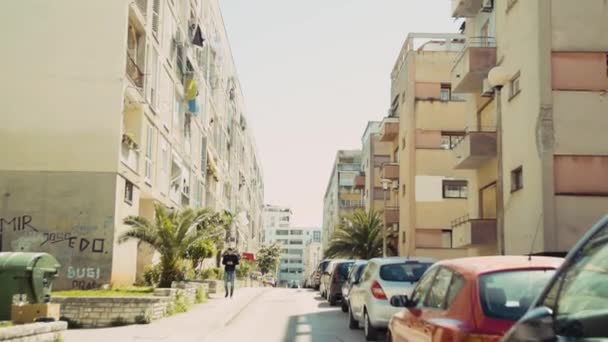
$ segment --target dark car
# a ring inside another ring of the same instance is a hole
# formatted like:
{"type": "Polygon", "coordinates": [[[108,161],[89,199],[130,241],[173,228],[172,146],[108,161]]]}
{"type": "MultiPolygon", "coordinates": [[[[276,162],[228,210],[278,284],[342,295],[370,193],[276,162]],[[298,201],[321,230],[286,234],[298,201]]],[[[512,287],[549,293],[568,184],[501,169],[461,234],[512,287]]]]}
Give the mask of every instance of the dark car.
{"type": "Polygon", "coordinates": [[[508,331],[503,340],[508,342],[515,341],[572,341],[576,340],[597,341],[608,338],[608,216],[605,216],[580,240],[568,254],[565,261],[532,304],[529,311],[508,331]]]}
{"type": "Polygon", "coordinates": [[[354,263],[348,276],[347,279],[342,286],[342,299],[341,308],[343,312],[348,313],[348,303],[350,291],[353,285],[354,284],[358,283],[362,273],[364,269],[367,264],[367,260],[359,260],[354,263]]]}
{"type": "Polygon", "coordinates": [[[326,298],[331,306],[335,305],[338,301],[342,300],[342,286],[347,279],[350,271],[355,261],[349,260],[351,261],[342,261],[335,263],[330,275],[329,281],[327,287],[327,294],[326,298]]]}
{"type": "Polygon", "coordinates": [[[321,281],[321,277],[326,268],[329,264],[331,260],[332,259],[326,259],[322,261],[321,261],[317,268],[314,272],[312,276],[312,286],[314,290],[320,290],[321,281]]]}

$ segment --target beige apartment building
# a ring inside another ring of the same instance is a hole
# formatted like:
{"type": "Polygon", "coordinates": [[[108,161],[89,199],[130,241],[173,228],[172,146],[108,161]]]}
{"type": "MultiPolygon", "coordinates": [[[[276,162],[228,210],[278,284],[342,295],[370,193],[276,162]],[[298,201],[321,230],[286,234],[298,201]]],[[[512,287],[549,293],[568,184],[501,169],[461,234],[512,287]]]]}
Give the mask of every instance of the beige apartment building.
{"type": "Polygon", "coordinates": [[[356,180],[361,172],[361,150],[338,150],[336,156],[326,191],[324,197],[324,202],[322,232],[322,245],[324,250],[328,247],[328,243],[336,229],[342,221],[343,216],[354,213],[355,210],[364,208],[362,197],[362,190],[360,186],[356,186],[356,180]]]}
{"type": "Polygon", "coordinates": [[[382,122],[369,121],[362,137],[361,172],[355,180],[355,187],[362,190],[362,200],[366,211],[372,210],[380,215],[387,230],[387,256],[398,256],[399,199],[395,190],[399,186],[399,165],[394,159],[393,147],[391,142],[381,140],[381,128],[382,122]]]}
{"type": "Polygon", "coordinates": [[[451,0],[453,17],[466,19],[463,26],[466,42],[463,49],[454,60],[451,72],[452,92],[466,95],[466,114],[467,135],[453,150],[455,170],[470,170],[475,173],[469,184],[468,216],[455,223],[459,238],[455,245],[460,247],[472,245],[494,227],[486,223],[497,219],[503,222],[504,234],[498,229],[497,239],[504,242],[504,254],[514,254],[566,252],[593,223],[608,212],[608,141],[602,137],[608,128],[608,73],[608,40],[604,37],[608,29],[608,5],[602,0],[571,1],[567,0],[504,1],[478,0],[451,0]],[[487,73],[497,65],[505,80],[499,101],[497,88],[490,84],[487,73]],[[502,183],[502,204],[497,194],[502,183]]]}
{"type": "Polygon", "coordinates": [[[494,253],[496,236],[490,231],[474,244],[458,245],[458,232],[454,230],[454,220],[468,215],[468,199],[473,171],[455,169],[451,150],[464,137],[467,102],[453,94],[450,79],[453,62],[463,47],[464,36],[457,34],[435,34],[413,33],[408,35],[391,74],[391,105],[388,117],[384,119],[381,131],[381,140],[392,142],[394,161],[399,163],[399,187],[394,190],[399,199],[399,255],[431,256],[440,259],[494,253]]]}
{"type": "Polygon", "coordinates": [[[62,265],[56,288],[94,288],[106,284],[130,284],[156,256],[135,240],[119,244],[118,239],[128,228],[122,222],[127,215],[141,215],[153,221],[153,204],[158,203],[170,208],[189,207],[231,211],[239,216],[234,232],[241,251],[254,251],[261,237],[263,197],[263,180],[252,131],[248,126],[242,94],[217,0],[107,0],[94,2],[59,0],[48,2],[24,0],[0,3],[0,34],[7,54],[0,65],[2,102],[0,146],[4,147],[0,164],[0,188],[3,198],[0,208],[0,251],[43,251],[55,255],[62,265]]]}

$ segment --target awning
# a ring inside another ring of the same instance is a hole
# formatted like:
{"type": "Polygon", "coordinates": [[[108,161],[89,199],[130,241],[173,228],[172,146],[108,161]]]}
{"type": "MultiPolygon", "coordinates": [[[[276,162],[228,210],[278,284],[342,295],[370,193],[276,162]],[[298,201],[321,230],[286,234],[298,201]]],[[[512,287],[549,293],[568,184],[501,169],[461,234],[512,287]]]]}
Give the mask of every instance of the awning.
{"type": "Polygon", "coordinates": [[[243,252],[242,255],[242,259],[245,260],[255,261],[255,257],[254,253],[247,252],[243,252]]]}

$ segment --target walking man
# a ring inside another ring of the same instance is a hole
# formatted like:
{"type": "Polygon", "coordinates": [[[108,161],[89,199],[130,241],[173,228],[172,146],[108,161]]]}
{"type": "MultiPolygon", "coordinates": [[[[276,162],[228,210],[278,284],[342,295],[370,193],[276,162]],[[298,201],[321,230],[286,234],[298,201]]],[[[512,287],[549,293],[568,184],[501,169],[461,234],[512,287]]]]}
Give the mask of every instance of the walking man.
{"type": "Polygon", "coordinates": [[[232,298],[234,292],[236,273],[236,267],[239,263],[239,256],[237,251],[232,247],[231,247],[224,253],[222,263],[224,266],[225,293],[225,297],[228,297],[228,294],[232,298]]]}

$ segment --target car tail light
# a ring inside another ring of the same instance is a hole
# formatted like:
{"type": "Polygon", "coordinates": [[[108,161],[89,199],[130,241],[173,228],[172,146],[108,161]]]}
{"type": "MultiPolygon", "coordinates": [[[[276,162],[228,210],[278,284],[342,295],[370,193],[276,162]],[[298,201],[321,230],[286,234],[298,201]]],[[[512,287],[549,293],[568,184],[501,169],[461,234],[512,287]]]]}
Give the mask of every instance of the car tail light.
{"type": "Polygon", "coordinates": [[[475,334],[469,334],[466,340],[466,342],[499,342],[501,339],[501,337],[497,335],[493,335],[475,334]]]}
{"type": "Polygon", "coordinates": [[[376,281],[375,280],[372,284],[371,289],[372,295],[377,299],[387,300],[387,297],[383,289],[380,284],[376,281]]]}

